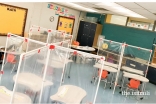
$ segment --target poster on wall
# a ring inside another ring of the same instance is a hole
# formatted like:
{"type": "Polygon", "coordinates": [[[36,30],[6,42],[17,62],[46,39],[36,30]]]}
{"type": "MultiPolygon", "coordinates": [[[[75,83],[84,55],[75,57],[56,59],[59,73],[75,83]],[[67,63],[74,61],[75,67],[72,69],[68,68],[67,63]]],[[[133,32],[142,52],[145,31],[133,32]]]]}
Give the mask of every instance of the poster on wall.
{"type": "Polygon", "coordinates": [[[55,15],[63,16],[71,18],[75,18],[76,17],[72,14],[69,14],[68,11],[68,9],[57,6],[53,4],[48,4],[47,8],[48,7],[50,9],[55,10],[55,15]]]}
{"type": "Polygon", "coordinates": [[[0,3],[0,35],[2,36],[6,36],[9,32],[20,36],[23,36],[24,34],[25,25],[26,21],[27,13],[27,9],[25,8],[18,7],[5,4],[0,3]]]}
{"type": "Polygon", "coordinates": [[[67,34],[72,34],[73,30],[74,23],[75,19],[61,16],[59,16],[58,25],[57,26],[57,30],[62,30],[66,31],[67,34]],[[61,25],[60,26],[60,24],[61,24],[61,25]]]}

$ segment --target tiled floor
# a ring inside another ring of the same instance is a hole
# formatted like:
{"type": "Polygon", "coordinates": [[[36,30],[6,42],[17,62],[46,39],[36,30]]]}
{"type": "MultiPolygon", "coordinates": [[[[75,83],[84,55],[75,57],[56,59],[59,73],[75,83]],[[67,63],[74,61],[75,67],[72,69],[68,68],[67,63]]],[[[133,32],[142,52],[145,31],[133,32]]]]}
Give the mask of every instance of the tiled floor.
{"type": "MultiPolygon", "coordinates": [[[[94,74],[94,71],[98,69],[94,68],[92,64],[88,64],[72,63],[71,65],[71,69],[70,78],[68,78],[68,74],[69,70],[66,71],[64,82],[64,83],[61,84],[64,85],[69,84],[78,86],[82,88],[87,92],[87,96],[83,99],[82,103],[86,103],[93,102],[95,91],[96,93],[96,89],[97,83],[94,85],[91,81],[94,74]]],[[[150,95],[148,96],[144,96],[144,99],[142,100],[138,100],[134,97],[136,96],[128,96],[127,98],[123,95],[118,92],[120,91],[119,87],[116,87],[115,93],[113,95],[113,87],[111,90],[109,87],[109,83],[106,88],[105,90],[104,87],[104,82],[101,81],[98,92],[97,96],[96,103],[107,103],[105,104],[117,103],[121,104],[121,103],[125,104],[126,103],[156,103],[156,85],[150,84],[152,83],[147,83],[146,88],[146,90],[150,92],[150,95]]],[[[54,74],[50,76],[52,76],[53,86],[51,86],[51,90],[48,89],[48,91],[44,91],[44,97],[48,97],[47,93],[50,91],[50,95],[52,95],[56,93],[60,83],[60,78],[62,71],[62,69],[54,69],[53,67],[53,70],[54,74]]],[[[1,85],[5,86],[9,89],[12,90],[13,86],[13,80],[11,80],[14,74],[15,76],[16,72],[12,72],[14,73],[10,74],[10,66],[7,66],[5,71],[5,75],[2,77],[2,81],[1,85]]],[[[71,64],[68,64],[67,69],[69,69],[69,65],[71,64]]],[[[49,103],[51,102],[49,98],[49,103]]],[[[42,102],[46,103],[45,102],[48,100],[42,102]]],[[[43,66],[39,66],[37,67],[41,67],[43,66]]],[[[111,77],[111,73],[110,76],[108,77],[111,77]]],[[[120,77],[119,80],[120,82],[120,77]]]]}

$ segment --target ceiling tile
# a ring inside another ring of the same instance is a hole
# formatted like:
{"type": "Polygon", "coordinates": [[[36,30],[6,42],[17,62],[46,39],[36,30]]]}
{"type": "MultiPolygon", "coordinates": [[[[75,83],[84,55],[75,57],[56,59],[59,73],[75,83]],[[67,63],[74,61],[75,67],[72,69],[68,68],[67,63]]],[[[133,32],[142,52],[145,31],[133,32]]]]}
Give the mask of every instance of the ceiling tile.
{"type": "Polygon", "coordinates": [[[155,6],[156,8],[156,2],[136,2],[136,3],[146,9],[151,9],[156,10],[155,6]]]}
{"type": "Polygon", "coordinates": [[[124,7],[128,8],[139,9],[143,9],[143,8],[136,4],[137,3],[131,2],[115,2],[118,4],[124,7]]]}
{"type": "Polygon", "coordinates": [[[129,9],[137,13],[142,14],[152,14],[152,13],[144,9],[129,9]]]}

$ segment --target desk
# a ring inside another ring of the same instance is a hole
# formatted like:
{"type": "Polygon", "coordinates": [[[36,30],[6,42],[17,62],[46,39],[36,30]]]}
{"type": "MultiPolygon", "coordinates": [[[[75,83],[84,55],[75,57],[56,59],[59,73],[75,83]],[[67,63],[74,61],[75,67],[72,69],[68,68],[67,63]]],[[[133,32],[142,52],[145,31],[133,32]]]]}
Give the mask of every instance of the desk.
{"type": "Polygon", "coordinates": [[[121,69],[125,71],[137,74],[142,75],[144,75],[143,71],[132,68],[126,66],[122,66],[121,69]]]}
{"type": "MultiPolygon", "coordinates": [[[[110,66],[103,66],[103,69],[110,72],[116,73],[117,71],[118,70],[110,66]]],[[[102,65],[97,63],[94,65],[94,67],[99,68],[101,69],[102,67],[102,65]]]]}
{"type": "Polygon", "coordinates": [[[123,87],[124,83],[124,80],[125,77],[135,79],[143,82],[142,85],[141,91],[143,91],[141,92],[145,91],[145,83],[149,82],[150,81],[146,78],[140,75],[129,73],[127,72],[123,72],[123,76],[124,78],[122,79],[122,83],[121,92],[124,86],[123,87]]]}
{"type": "MultiPolygon", "coordinates": [[[[65,59],[64,62],[61,60],[60,61],[50,60],[49,61],[48,66],[50,66],[54,68],[63,68],[64,67],[64,63],[66,64],[69,63],[70,62],[74,62],[72,60],[68,60],[67,58],[66,63],[65,63],[65,59]],[[62,62],[61,63],[61,61],[62,61],[62,62]]],[[[36,60],[40,63],[45,64],[46,60],[36,60]]]]}
{"type": "Polygon", "coordinates": [[[58,92],[54,95],[51,96],[50,99],[53,100],[60,102],[62,102],[68,104],[68,103],[71,104],[80,104],[80,103],[82,100],[86,95],[87,94],[86,91],[79,87],[71,85],[64,85],[60,87],[59,86],[58,92]]]}
{"type": "MultiPolygon", "coordinates": [[[[104,61],[104,65],[109,66],[114,68],[118,68],[118,64],[115,64],[110,62],[104,61]]],[[[97,63],[101,64],[103,63],[99,62],[97,63]]]]}
{"type": "MultiPolygon", "coordinates": [[[[9,104],[11,99],[12,93],[13,92],[9,90],[3,86],[0,86],[0,104],[9,104]]],[[[13,98],[14,100],[13,104],[31,104],[31,99],[26,95],[22,93],[16,92],[15,91],[14,98],[13,98]]]]}
{"type": "MultiPolygon", "coordinates": [[[[112,73],[113,74],[113,76],[112,75],[111,82],[110,83],[112,84],[110,85],[110,89],[113,83],[114,73],[117,73],[117,69],[110,66],[103,66],[103,70],[105,70],[112,73]]],[[[97,63],[94,66],[95,68],[101,69],[102,68],[102,65],[97,63]]],[[[94,85],[97,79],[97,77],[96,77],[94,84],[94,85]]],[[[92,83],[92,80],[91,83],[92,83]]],[[[96,73],[95,74],[96,74],[96,73]]],[[[96,76],[96,75],[95,75],[96,76]]],[[[94,77],[93,78],[94,78],[94,77]]]]}
{"type": "Polygon", "coordinates": [[[90,52],[95,51],[95,48],[86,46],[78,46],[72,45],[71,47],[77,50],[85,51],[86,52],[90,52]]]}
{"type": "MultiPolygon", "coordinates": [[[[40,77],[34,74],[30,73],[19,73],[17,81],[18,84],[20,84],[24,85],[28,87],[35,92],[37,92],[41,90],[41,84],[43,80],[42,77],[40,77]]],[[[50,86],[54,84],[53,83],[49,81],[46,80],[44,83],[44,87],[46,86],[50,86]]],[[[13,79],[15,82],[16,75],[14,75],[13,79]]]]}

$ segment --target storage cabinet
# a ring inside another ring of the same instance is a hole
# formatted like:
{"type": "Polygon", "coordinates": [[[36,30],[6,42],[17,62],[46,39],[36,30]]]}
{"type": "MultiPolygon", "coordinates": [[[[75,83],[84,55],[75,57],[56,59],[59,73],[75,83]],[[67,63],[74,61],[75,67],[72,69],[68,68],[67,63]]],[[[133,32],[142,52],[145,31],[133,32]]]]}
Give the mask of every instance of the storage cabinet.
{"type": "Polygon", "coordinates": [[[156,65],[156,47],[153,54],[152,63],[152,64],[156,65]]]}
{"type": "Polygon", "coordinates": [[[79,42],[81,46],[91,46],[89,47],[96,46],[97,45],[98,37],[100,34],[101,36],[102,29],[102,25],[100,24],[83,21],[80,21],[78,33],[77,37],[77,41],[79,42]]]}

